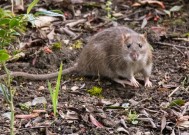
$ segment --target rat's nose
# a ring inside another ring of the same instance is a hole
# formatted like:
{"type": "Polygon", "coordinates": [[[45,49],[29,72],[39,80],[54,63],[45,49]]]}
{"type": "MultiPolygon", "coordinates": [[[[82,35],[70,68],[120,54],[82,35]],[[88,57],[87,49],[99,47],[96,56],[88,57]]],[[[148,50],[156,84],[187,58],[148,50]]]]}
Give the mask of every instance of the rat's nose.
{"type": "Polygon", "coordinates": [[[130,55],[132,59],[132,60],[136,61],[137,60],[139,55],[137,54],[139,53],[134,52],[130,54],[130,55]]]}

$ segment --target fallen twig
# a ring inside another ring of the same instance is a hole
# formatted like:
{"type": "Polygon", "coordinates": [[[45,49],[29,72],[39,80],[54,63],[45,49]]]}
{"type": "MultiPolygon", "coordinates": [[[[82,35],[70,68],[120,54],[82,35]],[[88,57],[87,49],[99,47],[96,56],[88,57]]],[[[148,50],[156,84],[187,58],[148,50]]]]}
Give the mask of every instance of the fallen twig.
{"type": "Polygon", "coordinates": [[[74,22],[68,23],[64,26],[70,27],[74,27],[74,26],[79,24],[84,23],[88,20],[85,19],[81,19],[74,22]]]}
{"type": "Polygon", "coordinates": [[[154,42],[157,44],[163,45],[167,46],[180,48],[185,49],[189,49],[189,47],[181,46],[168,43],[158,42],[154,42]]]}
{"type": "Polygon", "coordinates": [[[66,27],[61,29],[67,34],[73,38],[77,37],[77,35],[66,27]]]}
{"type": "Polygon", "coordinates": [[[137,119],[145,122],[150,122],[153,128],[157,128],[157,127],[153,121],[153,119],[151,118],[139,118],[137,119]]]}
{"type": "Polygon", "coordinates": [[[184,58],[185,56],[185,54],[179,49],[174,46],[175,49],[181,53],[184,58]]]}
{"type": "Polygon", "coordinates": [[[167,96],[170,97],[175,93],[175,92],[179,90],[180,86],[177,87],[171,92],[172,93],[167,96]]]}

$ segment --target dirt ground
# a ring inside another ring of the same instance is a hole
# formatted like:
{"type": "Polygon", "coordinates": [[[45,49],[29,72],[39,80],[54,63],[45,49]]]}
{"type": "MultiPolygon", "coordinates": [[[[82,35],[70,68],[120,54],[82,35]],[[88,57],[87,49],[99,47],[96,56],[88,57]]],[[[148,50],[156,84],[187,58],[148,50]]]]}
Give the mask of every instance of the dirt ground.
{"type": "MultiPolygon", "coordinates": [[[[73,17],[72,12],[68,9],[60,8],[60,5],[54,5],[50,8],[56,9],[63,10],[66,15],[68,13],[67,20],[78,20],[82,18],[84,14],[95,12],[99,12],[96,17],[91,16],[87,17],[90,21],[90,28],[86,23],[82,23],[70,29],[79,36],[74,39],[60,30],[68,23],[63,21],[53,23],[45,33],[49,33],[53,29],[56,36],[54,39],[42,38],[40,32],[43,31],[35,28],[29,28],[26,34],[19,40],[24,43],[30,40],[34,41],[32,44],[23,50],[25,56],[15,61],[7,62],[7,68],[12,71],[21,71],[39,74],[46,73],[50,73],[58,70],[61,60],[64,69],[73,65],[77,59],[83,47],[72,47],[80,41],[84,47],[89,38],[96,33],[104,29],[117,25],[127,26],[140,33],[146,33],[149,42],[153,49],[153,67],[151,79],[153,86],[152,88],[144,88],[142,78],[139,79],[142,85],[138,88],[128,86],[124,87],[106,78],[90,77],[86,77],[75,74],[63,76],[61,82],[61,88],[59,92],[58,107],[58,115],[56,120],[53,115],[52,104],[50,94],[48,90],[47,81],[33,81],[22,78],[13,78],[12,85],[16,90],[14,97],[15,115],[31,114],[33,110],[45,110],[45,112],[39,113],[38,117],[23,119],[15,118],[15,133],[18,135],[62,135],[70,134],[93,135],[123,134],[136,135],[189,135],[189,55],[189,41],[185,41],[182,35],[189,32],[189,14],[188,10],[189,6],[187,0],[181,11],[176,12],[170,17],[166,15],[159,15],[161,20],[157,21],[153,19],[148,20],[148,24],[141,30],[142,20],[136,20],[142,16],[150,12],[154,14],[154,11],[159,8],[155,4],[136,7],[132,7],[133,1],[129,1],[116,4],[117,10],[114,11],[125,15],[114,21],[105,21],[106,11],[100,6],[87,6],[84,4],[73,4],[75,8],[81,11],[81,15],[77,17],[73,17]],[[20,104],[33,101],[37,97],[45,97],[47,104],[39,104],[23,109],[20,104]],[[103,90],[101,96],[92,96],[87,91],[95,86],[99,87],[103,90]],[[138,123],[133,125],[129,116],[129,112],[135,113],[139,116],[136,119],[138,123]],[[53,49],[52,44],[59,41],[63,43],[61,49],[53,49]],[[169,105],[178,99],[184,102],[183,104],[169,105]],[[44,49],[47,45],[53,52],[48,54],[44,49]],[[64,44],[66,40],[70,40],[68,44],[64,44]]],[[[10,127],[9,129],[10,120],[1,115],[11,110],[1,94],[0,96],[0,135],[6,135],[10,133],[10,127]]],[[[164,0],[167,10],[176,5],[181,5],[184,3],[178,2],[172,2],[164,0]]],[[[43,8],[49,8],[50,2],[45,5],[41,4],[43,8]]],[[[56,79],[51,79],[50,81],[54,86],[56,83],[56,79]]],[[[101,2],[99,5],[105,4],[101,2]]],[[[3,74],[3,69],[0,73],[3,74]]]]}

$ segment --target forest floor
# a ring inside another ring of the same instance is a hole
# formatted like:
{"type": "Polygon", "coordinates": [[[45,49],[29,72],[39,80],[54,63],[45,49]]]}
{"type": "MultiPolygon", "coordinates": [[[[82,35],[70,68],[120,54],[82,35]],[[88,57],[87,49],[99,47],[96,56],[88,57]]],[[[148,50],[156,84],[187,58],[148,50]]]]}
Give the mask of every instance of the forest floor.
{"type": "MultiPolygon", "coordinates": [[[[77,59],[79,54],[91,36],[103,29],[119,25],[128,27],[140,33],[146,33],[149,42],[153,49],[153,67],[151,79],[153,86],[152,88],[146,88],[142,85],[138,88],[128,86],[124,87],[106,78],[90,77],[79,76],[75,74],[63,76],[61,82],[61,86],[58,98],[58,114],[56,119],[53,114],[52,105],[49,89],[48,91],[47,81],[33,81],[22,78],[13,78],[12,85],[16,90],[14,95],[15,117],[15,133],[18,135],[64,135],[68,134],[95,135],[121,134],[138,135],[189,135],[189,37],[189,4],[186,0],[184,4],[180,1],[176,2],[169,0],[164,0],[165,9],[169,10],[171,7],[184,5],[177,11],[172,11],[170,16],[163,12],[163,5],[160,3],[149,3],[145,4],[139,3],[135,6],[133,0],[115,2],[110,12],[112,14],[111,19],[107,18],[107,10],[105,10],[106,2],[86,2],[67,4],[61,4],[57,1],[41,2],[31,11],[33,12],[40,8],[63,11],[64,17],[53,17],[57,20],[49,23],[51,24],[44,27],[35,28],[30,26],[24,35],[20,37],[20,43],[15,43],[18,48],[22,45],[22,52],[26,55],[16,60],[7,63],[7,68],[12,71],[21,71],[38,74],[47,73],[58,71],[62,60],[63,66],[63,70],[73,65],[77,59]],[[87,91],[95,87],[103,89],[99,96],[92,95],[87,91]],[[27,113],[35,117],[20,118],[16,116],[27,116],[27,113]],[[61,44],[61,49],[53,49],[57,44],[61,44]],[[41,113],[34,113],[34,110],[41,110],[41,113]],[[74,6],[75,12],[75,16],[73,16],[73,11],[71,10],[74,6]],[[78,21],[79,19],[80,23],[72,24],[78,21]],[[34,104],[35,100],[38,103],[34,104]]],[[[0,95],[0,135],[5,135],[10,134],[10,120],[2,115],[10,111],[9,105],[4,100],[3,95],[0,95]]],[[[48,81],[54,86],[56,83],[56,78],[48,81]]],[[[5,1],[4,5],[9,4],[5,1]]],[[[3,74],[3,69],[0,73],[3,74]]]]}

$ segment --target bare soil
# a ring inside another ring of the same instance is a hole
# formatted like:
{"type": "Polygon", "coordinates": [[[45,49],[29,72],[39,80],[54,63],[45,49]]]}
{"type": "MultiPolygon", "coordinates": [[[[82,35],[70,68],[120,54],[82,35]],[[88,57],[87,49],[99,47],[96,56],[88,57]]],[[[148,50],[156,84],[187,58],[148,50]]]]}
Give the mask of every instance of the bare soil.
{"type": "MultiPolygon", "coordinates": [[[[186,4],[181,10],[170,17],[163,15],[158,23],[151,19],[143,30],[140,28],[142,21],[127,21],[122,18],[105,23],[102,19],[105,15],[106,11],[100,7],[82,5],[74,5],[76,10],[80,8],[82,14],[78,17],[68,16],[68,20],[76,20],[81,19],[83,14],[94,10],[98,10],[100,14],[90,22],[94,29],[87,29],[86,24],[80,24],[73,28],[74,33],[81,34],[77,39],[73,39],[68,34],[58,32],[60,29],[65,27],[65,23],[60,22],[52,24],[57,38],[53,40],[45,38],[42,39],[38,29],[32,28],[28,28],[28,32],[19,40],[26,42],[30,39],[41,39],[25,49],[24,50],[25,56],[16,61],[7,62],[7,68],[12,71],[21,71],[38,74],[45,73],[49,73],[57,71],[62,61],[64,69],[73,65],[77,59],[82,48],[77,49],[71,46],[78,40],[85,46],[89,37],[101,30],[112,26],[116,23],[122,25],[130,27],[140,33],[146,32],[149,41],[153,48],[153,70],[151,78],[153,84],[153,88],[143,88],[143,79],[139,77],[142,87],[136,88],[129,86],[124,87],[106,78],[90,77],[86,77],[75,74],[63,76],[61,82],[61,88],[59,92],[58,107],[58,115],[56,119],[54,118],[50,94],[48,90],[47,81],[33,81],[22,78],[14,78],[11,85],[16,89],[14,97],[15,115],[22,114],[29,114],[34,110],[47,110],[43,113],[40,113],[38,117],[26,119],[15,119],[15,133],[18,135],[62,135],[66,134],[97,135],[119,134],[142,135],[161,135],[159,134],[169,135],[174,132],[176,134],[187,135],[189,131],[186,127],[180,128],[179,125],[181,115],[185,116],[189,116],[189,90],[188,88],[189,84],[189,69],[189,41],[179,40],[175,38],[181,38],[181,35],[189,32],[189,19],[188,8],[189,6],[186,0],[186,4]],[[19,105],[22,103],[30,102],[37,97],[45,97],[47,104],[38,104],[28,109],[24,109],[19,105]],[[95,86],[101,87],[103,91],[100,97],[91,95],[86,91],[95,86]],[[137,118],[138,124],[134,125],[129,120],[128,115],[130,111],[135,112],[139,117],[137,118]],[[153,32],[152,27],[160,26],[166,29],[164,34],[153,32]],[[60,40],[62,43],[62,49],[52,49],[52,44],[60,40]],[[184,104],[181,105],[167,106],[174,101],[179,99],[183,100],[184,104]],[[92,119],[92,115],[104,127],[100,129],[92,119]],[[44,52],[44,46],[51,48],[53,52],[51,53],[44,52]],[[63,44],[62,39],[71,41],[69,44],[63,44]],[[177,90],[170,96],[170,95],[176,88],[177,90]],[[100,23],[103,26],[97,27],[100,23]],[[128,104],[128,108],[123,106],[128,104]]],[[[127,14],[141,10],[141,12],[129,17],[132,19],[146,14],[145,9],[152,8],[157,8],[152,6],[135,7],[131,8],[132,1],[127,2],[122,2],[123,5],[127,5],[128,9],[123,6],[117,6],[119,12],[127,14]]],[[[10,120],[4,117],[0,116],[0,135],[5,135],[10,133],[10,120]]],[[[0,97],[0,115],[11,110],[1,94],[0,97]]],[[[166,6],[170,8],[181,3],[172,2],[164,1],[166,6]]],[[[56,78],[49,81],[54,85],[56,84],[56,78]]],[[[63,8],[54,5],[53,8],[63,10],[63,8]]],[[[63,12],[73,14],[69,9],[63,12]]],[[[3,69],[0,73],[3,74],[3,69]]]]}

